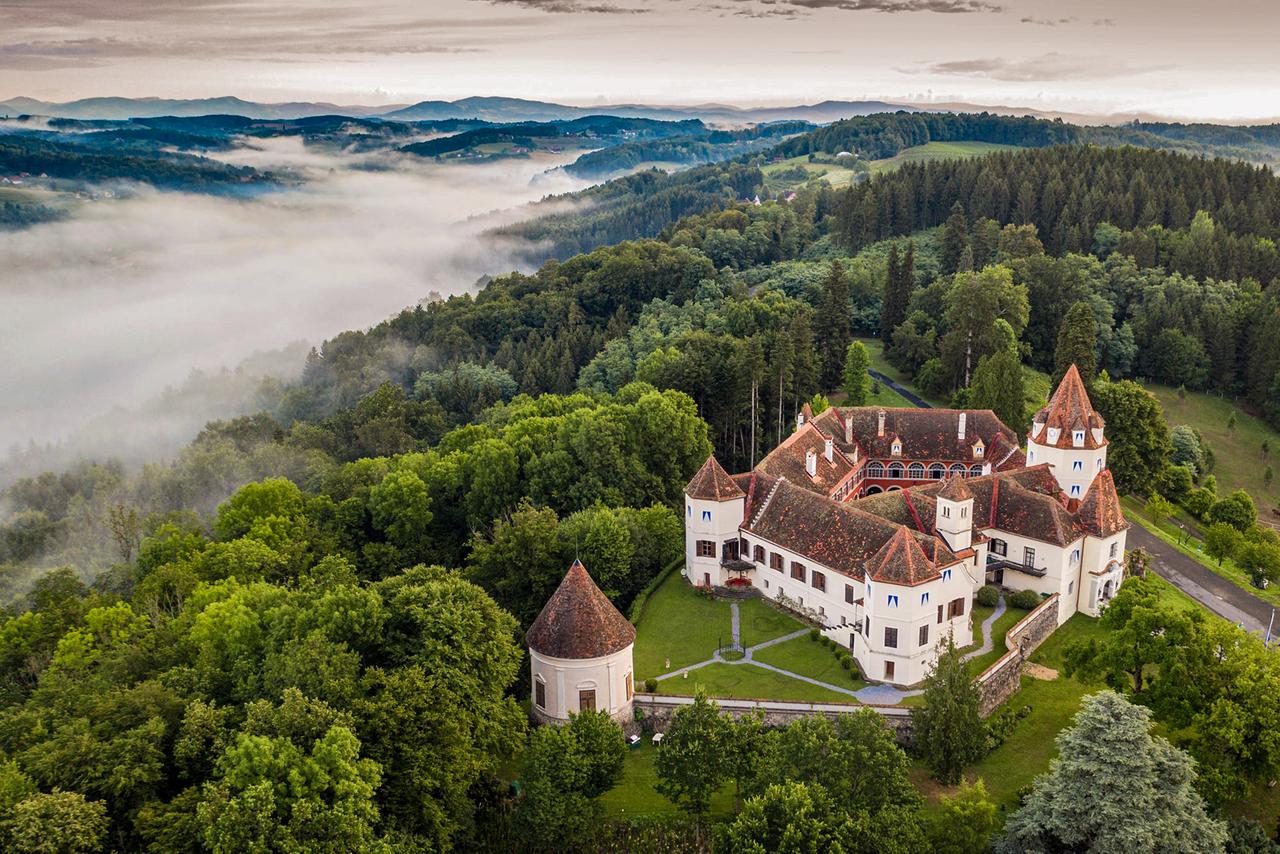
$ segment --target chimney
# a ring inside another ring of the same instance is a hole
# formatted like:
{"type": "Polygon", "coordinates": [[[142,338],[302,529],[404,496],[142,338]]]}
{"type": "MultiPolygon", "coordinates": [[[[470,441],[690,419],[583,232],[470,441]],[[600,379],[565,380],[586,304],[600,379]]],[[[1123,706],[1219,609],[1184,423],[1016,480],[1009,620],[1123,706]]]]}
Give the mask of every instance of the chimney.
{"type": "Polygon", "coordinates": [[[805,418],[803,412],[797,414],[796,419],[796,430],[798,430],[802,427],[805,422],[805,418]]]}
{"type": "Polygon", "coordinates": [[[846,444],[853,444],[852,412],[844,419],[845,433],[845,440],[846,444]]]}
{"type": "Polygon", "coordinates": [[[824,457],[829,462],[833,462],[833,439],[827,436],[824,443],[824,457]]]}
{"type": "Polygon", "coordinates": [[[886,413],[882,408],[878,412],[878,420],[877,437],[883,438],[885,434],[885,417],[886,413]]]}
{"type": "Polygon", "coordinates": [[[962,442],[964,441],[966,432],[966,412],[960,412],[958,419],[958,439],[962,442]]]}
{"type": "Polygon", "coordinates": [[[816,478],[817,458],[816,450],[810,449],[806,453],[805,464],[807,473],[810,478],[816,478]]]}

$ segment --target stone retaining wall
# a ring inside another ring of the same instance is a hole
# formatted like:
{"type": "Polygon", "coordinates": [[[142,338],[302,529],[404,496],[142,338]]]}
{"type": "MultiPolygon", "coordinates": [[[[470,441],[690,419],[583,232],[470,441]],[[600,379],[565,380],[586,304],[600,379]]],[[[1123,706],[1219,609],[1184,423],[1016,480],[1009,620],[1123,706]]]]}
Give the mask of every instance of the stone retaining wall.
{"type": "MultiPolygon", "coordinates": [[[[867,708],[879,713],[900,743],[909,744],[912,734],[910,713],[907,708],[868,705],[855,703],[843,704],[833,703],[806,704],[743,700],[715,699],[722,712],[737,718],[756,710],[763,712],[763,722],[766,727],[784,726],[797,719],[817,715],[824,715],[834,718],[840,714],[851,714],[867,708]]],[[[640,734],[645,738],[655,732],[663,732],[669,726],[674,710],[693,698],[677,695],[636,694],[633,701],[634,707],[644,713],[642,724],[624,726],[627,735],[640,734]]]]}
{"type": "Polygon", "coordinates": [[[981,696],[981,714],[985,718],[1019,689],[1023,663],[1057,627],[1058,605],[1059,594],[1055,593],[1049,596],[1007,632],[1005,641],[1009,651],[975,679],[981,696]]]}

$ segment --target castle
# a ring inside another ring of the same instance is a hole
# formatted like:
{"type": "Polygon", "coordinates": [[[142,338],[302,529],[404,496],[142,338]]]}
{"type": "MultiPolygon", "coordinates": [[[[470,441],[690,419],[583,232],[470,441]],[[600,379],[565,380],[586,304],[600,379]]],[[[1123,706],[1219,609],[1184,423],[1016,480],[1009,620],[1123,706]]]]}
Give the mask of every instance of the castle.
{"type": "Polygon", "coordinates": [[[807,404],[797,419],[797,429],[750,472],[731,476],[711,456],[686,486],[686,578],[695,585],[756,587],[762,594],[822,625],[822,632],[850,650],[866,678],[904,686],[920,682],[936,658],[939,641],[949,635],[968,641],[974,593],[986,582],[1058,596],[1058,625],[1079,611],[1095,617],[1122,583],[1127,524],[1106,461],[1105,423],[1092,406],[1077,368],[1071,366],[1046,406],[1034,416],[1024,456],[1014,433],[989,410],[830,408],[815,417],[807,404]]]}

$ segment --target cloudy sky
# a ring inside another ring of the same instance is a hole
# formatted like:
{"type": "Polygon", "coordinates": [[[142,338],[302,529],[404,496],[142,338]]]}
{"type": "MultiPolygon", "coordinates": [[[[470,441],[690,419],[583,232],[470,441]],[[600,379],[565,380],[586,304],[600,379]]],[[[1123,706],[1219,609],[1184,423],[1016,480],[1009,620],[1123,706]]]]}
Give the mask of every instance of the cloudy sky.
{"type": "Polygon", "coordinates": [[[1183,116],[1230,118],[1280,116],[1280,62],[1275,41],[1280,28],[1280,0],[828,0],[198,0],[0,0],[0,98],[23,95],[56,101],[98,95],[185,97],[233,95],[259,100],[321,99],[347,103],[405,103],[424,99],[496,94],[588,104],[606,102],[692,103],[709,101],[749,104],[864,98],[963,100],[1094,112],[1148,110],[1183,116]]]}

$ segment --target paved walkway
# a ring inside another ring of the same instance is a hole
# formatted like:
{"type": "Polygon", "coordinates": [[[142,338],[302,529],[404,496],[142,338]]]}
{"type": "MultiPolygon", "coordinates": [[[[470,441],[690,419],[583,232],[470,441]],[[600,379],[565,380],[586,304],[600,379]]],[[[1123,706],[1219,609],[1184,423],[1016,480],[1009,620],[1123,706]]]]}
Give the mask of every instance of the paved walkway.
{"type": "Polygon", "coordinates": [[[1138,523],[1134,523],[1128,533],[1127,543],[1129,548],[1139,547],[1152,554],[1152,567],[1156,573],[1215,613],[1253,633],[1265,635],[1273,610],[1273,606],[1229,581],[1162,540],[1138,523]]]}
{"type": "Polygon", "coordinates": [[[932,405],[920,397],[914,392],[898,383],[886,375],[878,371],[872,369],[868,369],[868,373],[872,378],[889,387],[918,408],[932,408],[932,405]]]}
{"type": "MultiPolygon", "coordinates": [[[[743,658],[735,660],[724,660],[718,650],[711,658],[656,677],[660,681],[681,676],[687,672],[717,663],[736,665],[749,664],[809,684],[852,697],[862,703],[880,705],[893,705],[908,697],[917,696],[924,692],[920,689],[902,689],[886,684],[874,684],[856,690],[836,685],[789,671],[753,658],[755,651],[808,635],[809,629],[802,629],[745,648],[743,658]]],[[[983,642],[978,648],[967,653],[963,657],[965,661],[989,652],[993,649],[993,624],[1007,610],[1002,596],[994,612],[981,624],[983,642]]],[[[738,604],[731,604],[731,621],[734,646],[740,648],[739,611],[738,604]]],[[[770,708],[771,704],[757,703],[762,708],[770,708]]]]}

